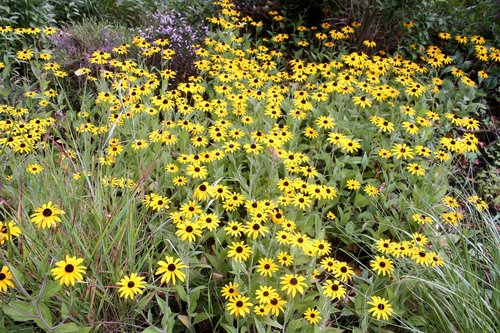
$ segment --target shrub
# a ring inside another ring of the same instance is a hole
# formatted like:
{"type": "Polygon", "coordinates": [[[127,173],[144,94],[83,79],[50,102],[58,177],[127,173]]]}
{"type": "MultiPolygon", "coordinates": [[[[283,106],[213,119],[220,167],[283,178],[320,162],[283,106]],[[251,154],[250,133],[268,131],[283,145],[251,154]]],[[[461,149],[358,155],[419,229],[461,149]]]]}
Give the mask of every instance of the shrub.
{"type": "Polygon", "coordinates": [[[111,36],[103,36],[101,49],[91,52],[87,65],[69,74],[55,58],[57,50],[48,38],[55,30],[0,28],[5,53],[0,64],[0,183],[1,191],[0,260],[1,324],[9,331],[38,329],[50,332],[133,331],[291,331],[449,331],[494,332],[496,327],[499,239],[492,207],[456,176],[463,166],[471,166],[480,152],[481,140],[475,133],[482,125],[475,117],[484,106],[477,99],[484,76],[499,66],[500,50],[481,36],[454,36],[438,45],[414,47],[410,58],[377,50],[372,40],[354,48],[357,25],[286,26],[290,23],[277,10],[269,13],[273,25],[268,39],[248,32],[267,29],[261,23],[241,15],[229,1],[222,0],[217,15],[208,19],[211,27],[204,44],[195,48],[197,74],[173,86],[173,43],[134,36],[131,42],[107,49],[111,36]],[[446,51],[458,47],[474,66],[446,51]],[[82,88],[76,92],[69,87],[76,76],[82,88]],[[480,78],[470,74],[469,68],[485,71],[480,78]],[[293,46],[297,53],[285,53],[293,46]]]}
{"type": "MultiPolygon", "coordinates": [[[[170,68],[177,72],[178,80],[185,81],[187,77],[196,73],[194,63],[196,56],[194,47],[201,44],[207,35],[208,29],[203,23],[189,24],[187,17],[183,14],[164,7],[156,11],[151,17],[150,25],[138,29],[138,34],[148,41],[152,42],[160,38],[168,39],[170,49],[174,51],[170,64],[170,68]]],[[[159,65],[157,60],[156,65],[159,65]]]]}

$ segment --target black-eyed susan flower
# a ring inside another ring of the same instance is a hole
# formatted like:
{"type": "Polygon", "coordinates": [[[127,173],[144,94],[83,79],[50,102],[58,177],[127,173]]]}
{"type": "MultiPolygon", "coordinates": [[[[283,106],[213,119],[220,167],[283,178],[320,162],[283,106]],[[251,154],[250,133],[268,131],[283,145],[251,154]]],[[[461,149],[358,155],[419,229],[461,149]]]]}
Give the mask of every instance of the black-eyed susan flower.
{"type": "Polygon", "coordinates": [[[254,306],[254,313],[259,316],[265,316],[269,313],[270,309],[265,305],[261,304],[257,304],[259,305],[254,306]]]}
{"type": "Polygon", "coordinates": [[[408,172],[409,172],[414,175],[421,177],[425,176],[425,170],[422,165],[421,165],[417,163],[409,163],[407,167],[408,172]]]}
{"type": "Polygon", "coordinates": [[[315,122],[315,123],[319,128],[327,130],[332,129],[335,125],[335,123],[333,119],[327,116],[320,116],[315,122]]]}
{"type": "Polygon", "coordinates": [[[336,219],[338,217],[334,214],[336,213],[330,211],[330,213],[329,211],[326,215],[327,219],[332,221],[336,219]]]}
{"type": "Polygon", "coordinates": [[[334,277],[339,279],[343,282],[346,282],[350,280],[354,274],[354,272],[350,266],[347,263],[343,262],[337,262],[333,269],[333,271],[334,277]]]}
{"type": "Polygon", "coordinates": [[[369,196],[374,197],[380,194],[380,192],[378,188],[372,185],[365,185],[364,190],[369,196]]]}
{"type": "Polygon", "coordinates": [[[388,320],[391,315],[392,317],[393,311],[393,310],[391,305],[387,299],[380,297],[376,296],[372,296],[370,300],[370,301],[366,303],[373,306],[368,310],[368,312],[379,320],[380,320],[381,317],[383,320],[388,320]]]}
{"type": "Polygon", "coordinates": [[[238,292],[239,284],[237,283],[229,282],[228,284],[224,285],[222,289],[221,290],[221,295],[227,300],[236,298],[239,294],[240,296],[239,290],[238,292]]]}
{"type": "Polygon", "coordinates": [[[287,252],[282,251],[278,253],[277,258],[280,264],[284,266],[289,266],[293,264],[293,257],[287,252]]]}
{"type": "Polygon", "coordinates": [[[174,259],[173,257],[167,256],[165,259],[165,261],[161,260],[158,263],[159,268],[156,270],[155,275],[161,275],[161,283],[168,283],[172,282],[175,286],[177,280],[181,282],[185,281],[185,274],[180,270],[188,267],[179,259],[174,259]]]}
{"type": "Polygon", "coordinates": [[[83,276],[87,267],[79,265],[83,262],[84,258],[71,257],[67,254],[65,259],[55,263],[55,268],[51,269],[52,276],[56,280],[60,280],[60,285],[73,286],[77,281],[79,282],[83,280],[83,276]]]}
{"type": "Polygon", "coordinates": [[[179,211],[183,213],[186,218],[191,218],[201,213],[202,209],[200,205],[195,201],[191,200],[184,204],[180,207],[179,211]]]}
{"type": "Polygon", "coordinates": [[[275,288],[274,288],[270,286],[261,285],[255,292],[255,297],[259,304],[269,304],[272,299],[279,297],[279,295],[275,288]]]}
{"type": "Polygon", "coordinates": [[[274,263],[273,259],[269,258],[263,258],[259,260],[257,267],[257,272],[262,276],[267,276],[271,277],[273,273],[277,271],[278,270],[278,266],[274,263]]]}
{"type": "Polygon", "coordinates": [[[277,296],[273,297],[266,306],[269,311],[272,315],[277,316],[281,313],[284,312],[284,306],[287,302],[280,297],[278,293],[277,296]]]}
{"type": "Polygon", "coordinates": [[[339,281],[335,280],[326,280],[322,285],[321,287],[325,296],[330,298],[333,299],[342,299],[346,294],[346,290],[345,288],[339,281]]]}
{"type": "Polygon", "coordinates": [[[167,198],[163,196],[153,193],[150,194],[145,196],[142,202],[152,209],[158,211],[162,209],[167,209],[169,208],[168,204],[170,200],[167,198]]]}
{"type": "Polygon", "coordinates": [[[403,143],[404,144],[394,144],[391,150],[394,156],[398,159],[402,158],[405,159],[410,159],[414,157],[415,156],[412,148],[403,143]]]}
{"type": "Polygon", "coordinates": [[[249,298],[242,295],[239,295],[229,300],[229,302],[226,307],[230,314],[235,316],[238,317],[244,317],[251,312],[250,311],[250,310],[253,305],[254,304],[250,303],[250,299],[249,298]]]}
{"type": "Polygon", "coordinates": [[[287,294],[292,296],[293,298],[298,293],[302,295],[305,291],[305,288],[307,288],[307,284],[303,281],[305,281],[305,277],[302,276],[297,274],[286,274],[280,278],[280,280],[281,290],[286,292],[287,294]]]}
{"type": "Polygon", "coordinates": [[[375,259],[370,262],[370,265],[373,270],[378,274],[385,276],[386,274],[389,275],[393,272],[394,268],[393,261],[390,259],[383,256],[375,256],[375,259]]]}
{"type": "Polygon", "coordinates": [[[43,171],[44,167],[39,164],[31,164],[27,167],[26,171],[31,174],[37,174],[43,171]]]}
{"type": "Polygon", "coordinates": [[[432,221],[433,221],[431,217],[424,214],[417,213],[412,215],[412,220],[417,223],[422,225],[425,224],[432,223],[432,221]]]}
{"type": "Polygon", "coordinates": [[[225,233],[230,236],[233,237],[240,237],[243,233],[245,229],[243,224],[240,223],[236,221],[230,221],[224,228],[225,233]]]}
{"type": "Polygon", "coordinates": [[[345,138],[340,141],[341,147],[341,149],[345,151],[350,154],[355,153],[361,148],[361,144],[358,141],[347,138],[345,138]]]}
{"type": "Polygon", "coordinates": [[[429,261],[431,266],[438,266],[443,267],[445,263],[444,262],[442,258],[435,252],[429,252],[430,261],[429,261]]]}
{"type": "Polygon", "coordinates": [[[304,313],[303,315],[306,320],[311,324],[316,324],[320,322],[322,318],[319,311],[317,309],[313,308],[308,308],[304,313]]]}
{"type": "Polygon", "coordinates": [[[136,273],[132,273],[130,276],[126,275],[116,284],[120,286],[119,291],[120,296],[125,298],[129,297],[133,300],[136,294],[142,294],[146,284],[145,278],[140,276],[136,273]]]}
{"type": "Polygon", "coordinates": [[[361,183],[354,179],[348,179],[346,183],[346,188],[350,190],[357,190],[361,187],[361,183]]]}
{"type": "Polygon", "coordinates": [[[17,236],[21,235],[22,231],[21,230],[14,221],[10,221],[5,223],[2,221],[0,221],[0,245],[4,244],[6,240],[7,241],[11,241],[13,237],[17,237],[17,236]]]}
{"type": "Polygon", "coordinates": [[[431,264],[432,259],[429,254],[425,249],[418,247],[416,247],[412,250],[411,257],[416,263],[421,265],[428,266],[431,264]]]}
{"type": "Polygon", "coordinates": [[[15,288],[14,284],[12,281],[12,275],[8,267],[9,266],[3,266],[0,272],[0,290],[4,292],[8,291],[8,287],[15,288]]]}
{"type": "Polygon", "coordinates": [[[228,246],[228,250],[227,257],[232,258],[237,262],[239,262],[246,261],[250,256],[253,252],[252,250],[246,243],[242,241],[240,242],[233,242],[228,246]]]}
{"type": "Polygon", "coordinates": [[[61,218],[59,216],[66,213],[57,206],[58,205],[53,205],[52,202],[49,202],[36,209],[34,214],[31,215],[31,222],[35,223],[39,228],[44,229],[54,227],[57,223],[61,222],[61,218]]]}
{"type": "Polygon", "coordinates": [[[198,221],[194,222],[192,222],[187,220],[177,225],[177,229],[176,234],[182,241],[186,241],[189,243],[191,243],[195,241],[197,237],[201,237],[202,235],[202,228],[198,221]]]}

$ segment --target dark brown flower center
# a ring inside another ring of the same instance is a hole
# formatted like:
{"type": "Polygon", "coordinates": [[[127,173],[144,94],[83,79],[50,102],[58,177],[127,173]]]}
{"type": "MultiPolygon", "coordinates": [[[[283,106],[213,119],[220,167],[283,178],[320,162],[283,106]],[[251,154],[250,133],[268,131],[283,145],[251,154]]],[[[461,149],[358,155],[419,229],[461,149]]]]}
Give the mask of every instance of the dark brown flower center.
{"type": "Polygon", "coordinates": [[[133,281],[129,281],[127,285],[128,288],[132,288],[136,285],[135,284],[133,281]]]}
{"type": "Polygon", "coordinates": [[[74,270],[75,269],[73,265],[71,264],[67,264],[64,269],[66,273],[72,273],[74,270]]]}
{"type": "Polygon", "coordinates": [[[176,269],[176,265],[174,264],[169,264],[167,267],[167,268],[170,272],[174,272],[176,269]]]}
{"type": "Polygon", "coordinates": [[[52,214],[53,213],[51,209],[47,208],[45,208],[42,213],[43,216],[46,217],[50,217],[52,214]]]}

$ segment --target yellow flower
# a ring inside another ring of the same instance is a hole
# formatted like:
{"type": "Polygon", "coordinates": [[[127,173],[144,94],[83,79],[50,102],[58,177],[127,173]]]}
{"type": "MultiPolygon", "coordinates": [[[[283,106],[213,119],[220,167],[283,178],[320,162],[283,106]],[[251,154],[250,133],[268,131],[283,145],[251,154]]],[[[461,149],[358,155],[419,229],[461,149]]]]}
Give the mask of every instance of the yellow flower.
{"type": "Polygon", "coordinates": [[[12,281],[12,275],[8,267],[7,266],[3,266],[0,272],[0,290],[4,292],[8,291],[8,287],[12,287],[13,288],[15,287],[12,281]]]}
{"type": "Polygon", "coordinates": [[[305,319],[311,324],[316,324],[320,322],[322,318],[319,311],[316,309],[312,308],[308,308],[303,314],[305,319]]]}
{"type": "Polygon", "coordinates": [[[391,315],[393,314],[393,310],[391,304],[386,299],[376,296],[372,296],[370,301],[366,303],[368,304],[374,306],[367,311],[378,319],[377,320],[381,318],[385,320],[388,320],[391,315]]]}
{"type": "Polygon", "coordinates": [[[81,281],[86,270],[86,267],[79,265],[83,262],[84,258],[71,257],[66,254],[66,259],[55,263],[56,267],[50,270],[55,280],[60,280],[60,284],[63,284],[67,286],[71,285],[72,287],[76,281],[81,281]]]}
{"type": "Polygon", "coordinates": [[[376,187],[372,185],[366,185],[364,188],[365,192],[370,196],[374,197],[378,195],[380,193],[377,187],[376,187]]]}
{"type": "Polygon", "coordinates": [[[349,179],[346,184],[346,188],[350,190],[357,190],[361,187],[361,183],[356,180],[352,179],[349,179]]]}
{"type": "Polygon", "coordinates": [[[390,275],[394,269],[393,262],[391,259],[386,258],[383,256],[375,256],[375,259],[370,262],[370,265],[373,270],[378,274],[380,274],[384,276],[387,275],[385,274],[390,275]]]}
{"type": "Polygon", "coordinates": [[[50,227],[54,227],[59,222],[61,222],[61,218],[58,216],[66,213],[57,206],[58,205],[53,205],[52,202],[49,202],[36,209],[34,214],[31,215],[31,222],[35,223],[39,228],[45,229],[50,227]]]}
{"type": "Polygon", "coordinates": [[[421,176],[421,177],[425,175],[425,170],[420,164],[416,163],[410,163],[407,167],[407,169],[410,173],[414,175],[421,176]]]}
{"type": "Polygon", "coordinates": [[[120,296],[125,298],[130,297],[132,300],[136,294],[142,294],[144,289],[146,285],[145,278],[139,276],[135,273],[133,273],[129,276],[125,276],[116,284],[120,286],[119,290],[120,296]]]}
{"type": "Polygon", "coordinates": [[[185,279],[185,274],[180,270],[187,267],[180,259],[174,259],[173,257],[167,256],[164,262],[163,260],[158,262],[159,267],[155,273],[155,275],[161,275],[161,283],[168,283],[172,282],[172,284],[176,284],[176,278],[182,283],[185,279]]]}
{"type": "Polygon", "coordinates": [[[10,242],[12,238],[21,235],[21,230],[16,224],[14,221],[10,221],[7,223],[0,221],[0,245],[4,244],[6,240],[10,242]]]}
{"type": "Polygon", "coordinates": [[[226,305],[227,309],[231,315],[233,315],[237,317],[244,317],[248,314],[250,313],[250,309],[253,305],[253,304],[249,302],[250,298],[240,295],[239,295],[230,300],[230,302],[226,305]]]}
{"type": "Polygon", "coordinates": [[[294,298],[297,293],[301,294],[304,294],[305,290],[306,287],[307,289],[307,284],[304,282],[306,278],[297,274],[286,274],[280,278],[280,283],[282,287],[281,290],[286,292],[287,294],[292,296],[294,298]]]}

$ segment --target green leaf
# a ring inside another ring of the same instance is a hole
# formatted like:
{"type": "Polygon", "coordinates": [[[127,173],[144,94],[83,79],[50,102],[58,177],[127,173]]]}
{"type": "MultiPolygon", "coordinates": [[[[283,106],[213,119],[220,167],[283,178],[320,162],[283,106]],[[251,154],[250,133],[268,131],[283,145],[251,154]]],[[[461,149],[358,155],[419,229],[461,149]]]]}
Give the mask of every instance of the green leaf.
{"type": "Polygon", "coordinates": [[[60,290],[62,286],[59,282],[55,281],[49,281],[46,285],[43,291],[43,293],[38,297],[42,300],[46,300],[55,295],[60,290]]]}
{"type": "Polygon", "coordinates": [[[363,195],[359,193],[357,193],[354,199],[354,205],[357,207],[361,208],[366,206],[370,204],[370,201],[363,195]]]}
{"type": "Polygon", "coordinates": [[[175,285],[176,290],[178,293],[182,301],[186,302],[188,301],[188,297],[184,288],[182,285],[175,285]]]}
{"type": "MultiPolygon", "coordinates": [[[[42,318],[48,326],[52,326],[53,324],[53,319],[51,311],[48,306],[44,303],[39,303],[38,306],[39,311],[42,318]]],[[[46,326],[44,325],[43,325],[44,327],[46,326]]]]}
{"type": "Polygon", "coordinates": [[[166,313],[167,305],[166,301],[165,300],[161,298],[157,295],[156,297],[156,301],[158,304],[161,310],[161,312],[165,314],[166,313]]]}
{"type": "Polygon", "coordinates": [[[349,235],[353,235],[354,233],[355,228],[353,223],[350,221],[346,224],[345,229],[346,233],[349,235]]]}
{"type": "Polygon", "coordinates": [[[297,319],[290,321],[288,325],[286,327],[286,331],[289,332],[295,332],[299,331],[303,328],[305,324],[308,324],[302,319],[297,319]]]}
{"type": "Polygon", "coordinates": [[[152,326],[150,327],[149,327],[142,331],[142,333],[157,333],[162,332],[162,330],[156,327],[152,326]]]}
{"type": "Polygon", "coordinates": [[[16,321],[31,321],[38,317],[37,316],[36,311],[34,306],[26,302],[22,301],[12,301],[7,305],[3,306],[3,312],[11,318],[16,321]]]}
{"type": "Polygon", "coordinates": [[[64,303],[62,303],[61,306],[60,313],[62,318],[65,319],[70,317],[70,312],[68,306],[64,303]]]}
{"type": "Polygon", "coordinates": [[[200,322],[204,321],[213,317],[215,315],[210,314],[206,312],[199,312],[195,317],[193,321],[193,324],[196,324],[200,322]]]}
{"type": "Polygon", "coordinates": [[[9,269],[12,274],[14,277],[14,278],[19,284],[24,285],[25,281],[24,275],[18,270],[15,268],[11,266],[9,266],[9,269]]]}
{"type": "Polygon", "coordinates": [[[179,315],[178,314],[177,319],[182,322],[187,329],[191,331],[192,329],[193,331],[193,327],[188,316],[184,315],[179,315]]]}
{"type": "Polygon", "coordinates": [[[79,327],[77,324],[73,323],[66,323],[62,325],[57,327],[58,328],[54,330],[54,333],[85,333],[89,332],[91,328],[89,327],[79,327]]]}

